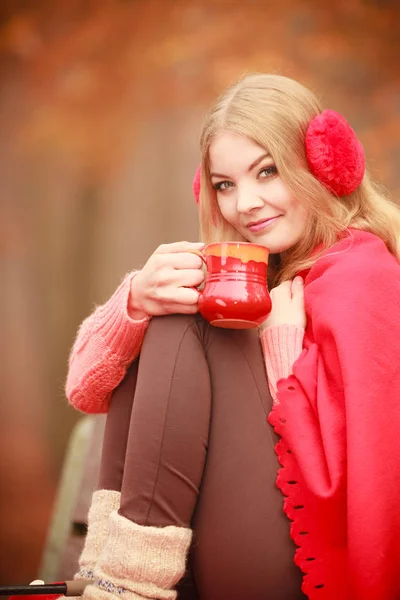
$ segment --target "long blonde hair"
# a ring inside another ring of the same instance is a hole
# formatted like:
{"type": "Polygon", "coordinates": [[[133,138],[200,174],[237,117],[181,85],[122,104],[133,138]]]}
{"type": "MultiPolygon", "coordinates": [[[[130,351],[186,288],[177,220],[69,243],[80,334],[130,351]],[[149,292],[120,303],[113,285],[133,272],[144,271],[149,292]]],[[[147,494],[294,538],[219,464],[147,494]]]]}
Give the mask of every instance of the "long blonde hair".
{"type": "Polygon", "coordinates": [[[203,241],[210,242],[242,239],[236,230],[225,221],[219,209],[215,192],[211,186],[209,164],[209,148],[214,137],[221,131],[230,131],[247,137],[266,149],[271,154],[281,178],[293,196],[308,207],[310,216],[305,233],[296,245],[281,255],[279,269],[276,275],[276,282],[288,279],[314,263],[318,255],[309,256],[318,244],[327,249],[336,242],[340,233],[351,227],[371,232],[380,237],[395,256],[400,259],[400,208],[388,199],[371,180],[367,172],[356,191],[345,197],[339,198],[326,189],[311,173],[308,166],[305,149],[305,137],[308,125],[313,118],[322,112],[322,107],[312,92],[294,80],[279,75],[256,74],[247,76],[230,88],[218,99],[206,118],[201,136],[200,144],[202,156],[200,202],[200,227],[203,241]]]}

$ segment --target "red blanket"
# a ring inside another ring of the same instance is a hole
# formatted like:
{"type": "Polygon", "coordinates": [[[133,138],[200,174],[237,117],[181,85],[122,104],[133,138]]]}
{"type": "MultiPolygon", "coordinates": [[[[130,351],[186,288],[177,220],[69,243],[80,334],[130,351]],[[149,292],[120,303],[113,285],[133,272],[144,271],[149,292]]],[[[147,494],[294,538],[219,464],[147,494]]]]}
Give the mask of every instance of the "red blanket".
{"type": "Polygon", "coordinates": [[[294,365],[292,376],[278,383],[278,403],[268,418],[281,438],[276,447],[281,466],[277,484],[285,495],[284,510],[292,521],[291,534],[297,546],[296,562],[304,572],[303,591],[311,600],[396,600],[400,598],[400,265],[380,239],[371,234],[352,229],[349,236],[327,251],[305,275],[305,300],[308,321],[302,354],[294,365]]]}

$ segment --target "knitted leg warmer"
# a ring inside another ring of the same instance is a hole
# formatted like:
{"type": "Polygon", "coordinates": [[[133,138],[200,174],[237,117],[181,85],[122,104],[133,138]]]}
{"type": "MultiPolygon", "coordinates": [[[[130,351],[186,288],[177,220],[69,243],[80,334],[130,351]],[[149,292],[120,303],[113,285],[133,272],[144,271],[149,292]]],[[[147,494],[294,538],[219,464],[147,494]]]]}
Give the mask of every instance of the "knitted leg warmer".
{"type": "Polygon", "coordinates": [[[83,550],[79,559],[79,570],[73,579],[82,579],[93,580],[94,576],[94,569],[108,538],[109,532],[109,522],[110,514],[120,506],[120,492],[112,490],[96,490],[93,495],[91,504],[88,515],[88,529],[83,550]]]}
{"type": "Polygon", "coordinates": [[[138,600],[149,599],[172,600],[176,598],[177,594],[174,588],[185,572],[186,559],[192,536],[191,529],[173,526],[161,527],[141,526],[114,511],[110,517],[110,525],[109,538],[95,569],[95,584],[87,586],[84,592],[84,600],[113,600],[115,597],[128,600],[138,600]]]}

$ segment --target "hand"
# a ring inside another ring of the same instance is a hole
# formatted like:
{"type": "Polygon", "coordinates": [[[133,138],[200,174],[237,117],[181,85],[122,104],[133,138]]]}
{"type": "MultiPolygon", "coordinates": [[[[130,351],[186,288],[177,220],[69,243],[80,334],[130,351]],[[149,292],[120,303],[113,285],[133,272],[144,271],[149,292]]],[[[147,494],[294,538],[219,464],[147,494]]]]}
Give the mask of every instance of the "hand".
{"type": "Polygon", "coordinates": [[[283,324],[288,325],[294,325],[305,329],[307,320],[306,317],[304,299],[304,283],[302,277],[295,277],[293,280],[284,282],[271,290],[270,295],[272,303],[272,308],[268,317],[262,326],[262,329],[283,324]]]}
{"type": "Polygon", "coordinates": [[[199,252],[204,247],[202,243],[179,242],[161,245],[150,257],[141,271],[133,278],[128,303],[128,310],[131,317],[135,319],[142,318],[147,315],[151,316],[181,313],[186,314],[196,313],[199,296],[199,292],[195,289],[204,281],[204,274],[202,269],[203,261],[195,252],[199,252]]]}

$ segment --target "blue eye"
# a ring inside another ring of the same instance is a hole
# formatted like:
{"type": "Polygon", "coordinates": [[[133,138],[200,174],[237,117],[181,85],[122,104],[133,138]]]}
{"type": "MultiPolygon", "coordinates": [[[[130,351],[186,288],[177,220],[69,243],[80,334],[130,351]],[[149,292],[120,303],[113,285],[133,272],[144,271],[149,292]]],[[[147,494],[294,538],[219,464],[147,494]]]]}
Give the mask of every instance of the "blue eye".
{"type": "Polygon", "coordinates": [[[229,188],[234,186],[234,184],[232,182],[228,181],[220,181],[222,182],[218,182],[212,185],[213,189],[217,191],[223,191],[229,188]]]}
{"type": "Polygon", "coordinates": [[[260,178],[269,178],[277,174],[277,169],[275,165],[270,165],[268,166],[263,168],[259,171],[258,176],[260,178]]]}

